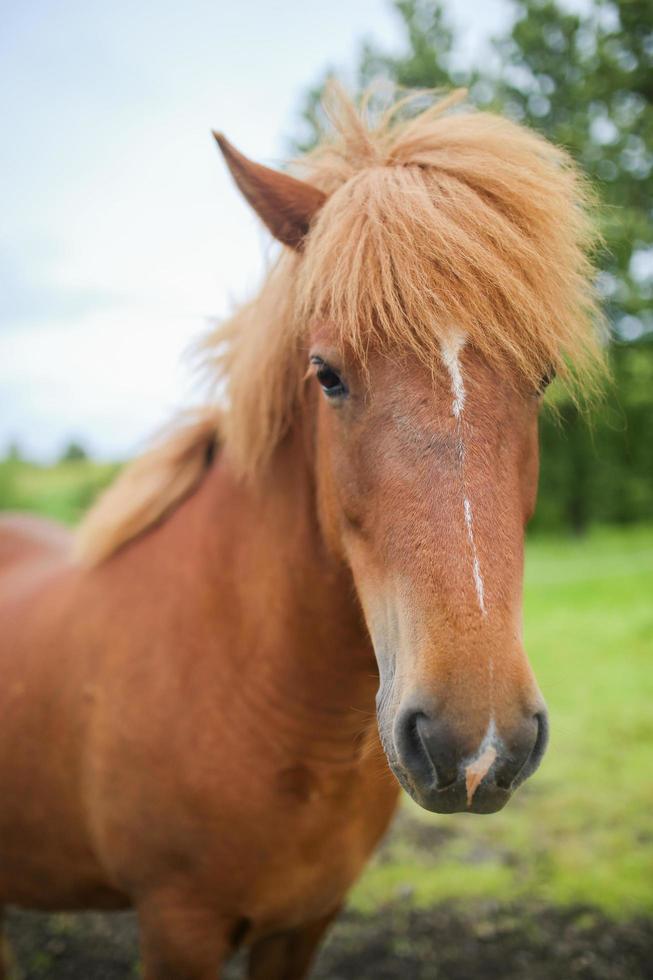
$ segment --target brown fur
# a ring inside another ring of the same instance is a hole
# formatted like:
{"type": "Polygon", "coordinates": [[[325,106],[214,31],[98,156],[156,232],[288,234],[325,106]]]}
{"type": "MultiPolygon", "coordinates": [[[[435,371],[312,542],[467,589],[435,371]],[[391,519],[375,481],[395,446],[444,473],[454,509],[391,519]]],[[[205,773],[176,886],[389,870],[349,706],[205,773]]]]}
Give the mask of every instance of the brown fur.
{"type": "MultiPolygon", "coordinates": [[[[449,111],[462,97],[455,95],[408,119],[396,118],[408,107],[403,99],[370,128],[345,95],[335,87],[330,94],[333,130],[301,163],[303,175],[329,196],[308,239],[303,257],[285,252],[256,296],[205,341],[207,376],[226,382],[229,405],[220,427],[233,463],[241,473],[252,475],[265,463],[298,409],[305,371],[303,352],[308,326],[318,316],[337,324],[340,344],[348,344],[363,363],[371,343],[389,351],[411,351],[431,370],[440,363],[440,342],[454,324],[482,354],[509,371],[513,365],[534,388],[551,371],[590,390],[603,364],[601,322],[592,290],[593,271],[588,253],[598,236],[588,209],[593,196],[571,158],[536,134],[490,113],[449,111]]],[[[100,561],[167,509],[176,494],[165,458],[159,470],[161,502],[137,511],[131,500],[142,475],[148,500],[156,497],[151,454],[145,467],[132,469],[82,529],[78,553],[87,561],[100,561]]]]}
{"type": "Polygon", "coordinates": [[[494,812],[535,769],[545,746],[544,706],[522,645],[521,604],[524,526],[536,504],[539,371],[575,354],[581,367],[598,358],[588,319],[592,305],[582,247],[589,235],[576,176],[565,158],[537,138],[491,116],[442,116],[439,109],[368,133],[348,103],[340,102],[339,135],[306,162],[318,187],[330,197],[312,216],[299,206],[273,218],[280,182],[254,163],[258,206],[271,227],[296,222],[290,236],[302,249],[284,254],[257,297],[213,338],[229,396],[224,418],[210,407],[133,465],[93,510],[80,534],[85,563],[71,559],[69,535],[35,519],[5,519],[0,527],[0,902],[43,907],[137,907],[146,980],[210,980],[239,943],[250,946],[250,980],[303,980],[318,942],[391,820],[399,788],[383,758],[412,797],[431,810],[494,812]],[[342,380],[341,394],[331,398],[319,391],[324,365],[342,380]],[[464,329],[455,358],[442,347],[464,329]],[[566,228],[550,224],[544,198],[566,228]]]}
{"type": "Polygon", "coordinates": [[[327,196],[317,189],[287,174],[271,171],[267,168],[249,161],[233,147],[223,134],[213,133],[239,189],[278,240],[293,248],[300,248],[309,230],[312,219],[325,202],[327,196]]]}

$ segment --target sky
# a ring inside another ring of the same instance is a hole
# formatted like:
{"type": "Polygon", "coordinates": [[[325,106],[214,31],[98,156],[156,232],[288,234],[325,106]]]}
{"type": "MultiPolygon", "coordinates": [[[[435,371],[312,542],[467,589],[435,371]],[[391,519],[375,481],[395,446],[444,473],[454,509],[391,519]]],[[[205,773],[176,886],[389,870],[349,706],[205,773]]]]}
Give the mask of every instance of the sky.
{"type": "MultiPolygon", "coordinates": [[[[329,0],[329,4],[300,0],[235,2],[231,0],[120,0],[31,0],[4,5],[0,19],[0,116],[4,121],[0,152],[0,455],[14,441],[25,454],[46,462],[57,457],[72,438],[101,458],[123,458],[135,452],[181,407],[201,397],[184,353],[203,331],[257,289],[270,248],[268,236],[235,191],[209,132],[219,128],[247,155],[274,167],[287,159],[291,137],[298,133],[302,96],[326,68],[353,69],[362,40],[369,37],[392,52],[403,49],[402,27],[388,0],[329,0]]],[[[510,15],[507,0],[449,0],[450,18],[462,28],[462,59],[477,58],[510,15]]]]}

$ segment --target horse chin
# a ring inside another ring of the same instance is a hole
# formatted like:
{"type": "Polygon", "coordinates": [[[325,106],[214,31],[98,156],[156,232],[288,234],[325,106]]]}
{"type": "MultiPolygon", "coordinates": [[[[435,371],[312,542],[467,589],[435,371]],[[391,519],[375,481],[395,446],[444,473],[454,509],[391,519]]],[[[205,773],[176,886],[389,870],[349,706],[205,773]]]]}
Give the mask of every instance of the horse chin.
{"type": "Polygon", "coordinates": [[[494,782],[482,783],[470,798],[465,780],[459,780],[441,788],[436,785],[422,787],[415,786],[399,765],[391,765],[392,771],[400,784],[414,802],[427,811],[442,814],[461,813],[492,814],[502,810],[512,796],[512,790],[497,786],[494,782]]]}
{"type": "Polygon", "coordinates": [[[511,797],[511,792],[494,785],[479,787],[471,800],[468,799],[467,789],[464,780],[441,789],[435,788],[429,792],[414,795],[413,799],[426,810],[438,813],[463,813],[490,814],[498,812],[504,807],[511,797]]]}

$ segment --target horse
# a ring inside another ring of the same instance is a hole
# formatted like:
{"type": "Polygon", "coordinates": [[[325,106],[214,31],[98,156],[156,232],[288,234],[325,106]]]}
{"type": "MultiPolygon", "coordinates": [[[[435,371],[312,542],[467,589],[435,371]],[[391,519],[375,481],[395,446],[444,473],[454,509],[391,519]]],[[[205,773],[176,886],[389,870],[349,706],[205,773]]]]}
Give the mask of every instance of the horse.
{"type": "Polygon", "coordinates": [[[548,728],[545,704],[524,651],[521,613],[524,529],[535,505],[538,471],[538,416],[545,387],[555,373],[581,396],[596,383],[603,351],[591,256],[596,237],[590,190],[567,154],[509,119],[461,106],[456,94],[431,102],[398,99],[373,112],[334,90],[329,97],[330,128],[291,173],[251,162],[220,134],[215,137],[238,188],[281,246],[259,292],[204,340],[203,362],[221,391],[177,423],[125,471],[92,508],[76,535],[36,517],[5,517],[0,536],[0,788],[0,902],[44,909],[136,909],[146,980],[210,980],[236,948],[247,947],[250,980],[300,980],[307,975],[317,946],[391,821],[401,788],[430,812],[498,812],[542,761],[548,728]]]}

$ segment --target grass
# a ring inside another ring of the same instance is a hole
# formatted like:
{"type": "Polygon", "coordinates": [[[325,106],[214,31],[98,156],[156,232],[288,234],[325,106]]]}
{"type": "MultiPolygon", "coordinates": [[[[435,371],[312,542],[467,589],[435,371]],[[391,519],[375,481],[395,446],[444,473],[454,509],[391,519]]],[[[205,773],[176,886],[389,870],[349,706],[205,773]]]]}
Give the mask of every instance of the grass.
{"type": "Polygon", "coordinates": [[[540,771],[519,792],[502,813],[488,817],[469,815],[438,816],[424,813],[406,799],[399,828],[356,887],[352,903],[363,911],[405,893],[420,905],[451,898],[536,899],[558,903],[590,903],[618,916],[653,912],[653,644],[653,528],[598,529],[582,540],[534,538],[528,544],[525,601],[526,646],[551,713],[551,742],[540,771]],[[433,847],[424,847],[425,825],[434,831],[433,847]],[[414,833],[417,822],[423,833],[414,833]]]}
{"type": "Polygon", "coordinates": [[[18,510],[34,512],[73,525],[89,506],[97,495],[113,478],[119,468],[118,464],[108,463],[102,464],[86,459],[77,459],[58,463],[52,466],[41,466],[21,460],[7,459],[0,462],[0,510],[18,510]]]}
{"type": "MultiPolygon", "coordinates": [[[[407,896],[419,906],[456,898],[504,900],[535,899],[557,903],[590,903],[618,916],[653,912],[653,526],[622,529],[600,528],[581,539],[534,537],[528,542],[525,599],[525,626],[527,649],[551,713],[551,742],[541,768],[502,813],[487,818],[467,814],[440,816],[426,813],[406,800],[396,828],[353,892],[352,903],[359,911],[371,910],[383,902],[407,896]]],[[[0,463],[0,509],[28,509],[72,524],[113,476],[118,467],[77,460],[46,468],[14,460],[0,463]]]]}

